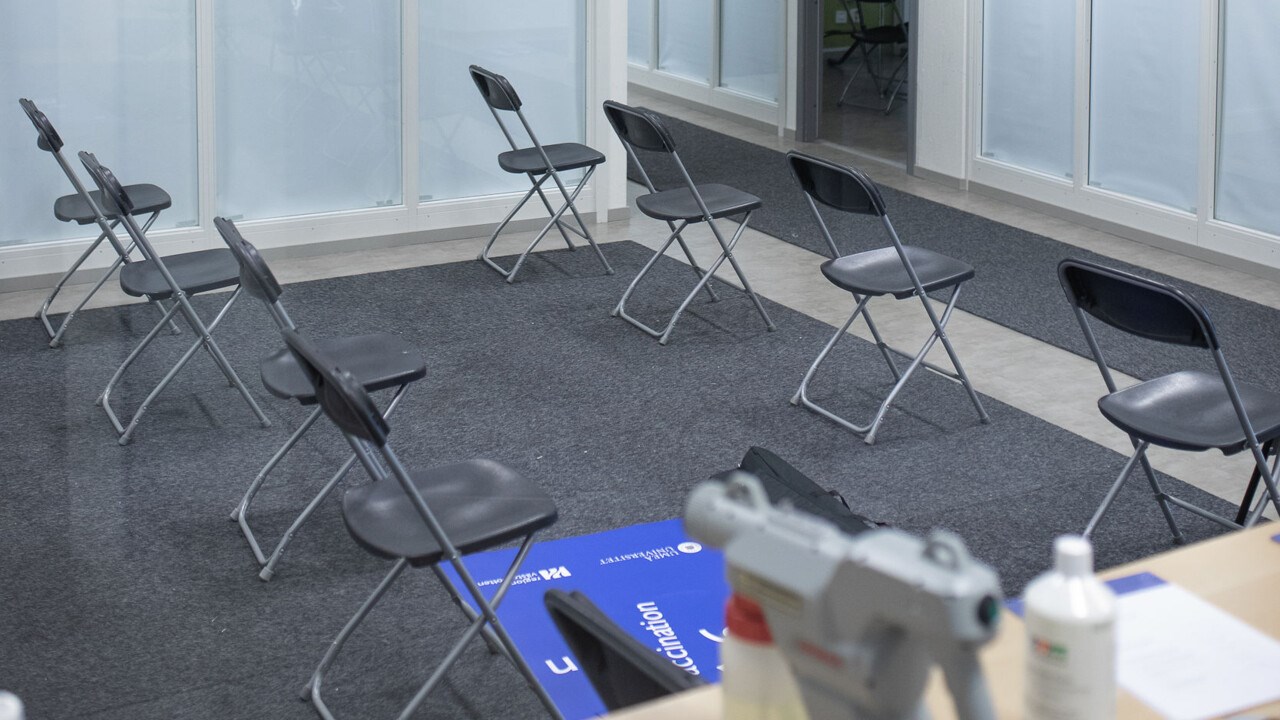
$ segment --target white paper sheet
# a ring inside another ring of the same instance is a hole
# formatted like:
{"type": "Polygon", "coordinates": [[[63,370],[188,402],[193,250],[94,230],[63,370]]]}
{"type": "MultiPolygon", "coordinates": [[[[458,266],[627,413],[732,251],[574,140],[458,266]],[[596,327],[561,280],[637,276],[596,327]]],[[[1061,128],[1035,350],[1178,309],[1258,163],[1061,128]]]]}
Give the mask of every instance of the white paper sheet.
{"type": "Polygon", "coordinates": [[[1169,719],[1188,720],[1215,717],[1280,699],[1280,643],[1204,600],[1175,585],[1166,583],[1119,595],[1117,607],[1117,663],[1119,684],[1134,696],[1169,719]]]}

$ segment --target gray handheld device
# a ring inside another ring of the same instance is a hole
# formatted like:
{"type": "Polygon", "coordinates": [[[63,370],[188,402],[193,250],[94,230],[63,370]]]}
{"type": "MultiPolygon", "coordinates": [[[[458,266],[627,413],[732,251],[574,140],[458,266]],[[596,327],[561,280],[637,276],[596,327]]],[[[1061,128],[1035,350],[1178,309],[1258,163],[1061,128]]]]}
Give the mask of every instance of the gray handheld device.
{"type": "Polygon", "coordinates": [[[994,637],[1000,613],[1001,590],[995,570],[971,557],[959,536],[937,529],[926,539],[885,527],[849,537],[825,521],[793,509],[772,507],[756,477],[740,471],[723,482],[708,481],[696,486],[688,499],[685,516],[686,531],[702,543],[724,549],[729,580],[734,592],[760,603],[777,645],[788,659],[811,719],[912,720],[928,717],[921,700],[932,664],[941,666],[960,720],[994,720],[995,716],[976,651],[994,637]]]}

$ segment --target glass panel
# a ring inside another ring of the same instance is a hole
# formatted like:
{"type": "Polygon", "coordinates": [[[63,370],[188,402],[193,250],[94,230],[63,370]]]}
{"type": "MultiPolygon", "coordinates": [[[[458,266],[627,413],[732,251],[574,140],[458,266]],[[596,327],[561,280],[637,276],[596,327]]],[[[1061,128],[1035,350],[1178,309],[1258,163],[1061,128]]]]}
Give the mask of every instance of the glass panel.
{"type": "MultiPolygon", "coordinates": [[[[468,66],[474,63],[508,78],[523,103],[523,111],[542,144],[585,141],[585,8],[583,0],[541,0],[536,3],[514,0],[491,0],[485,3],[431,2],[423,0],[420,7],[420,40],[421,200],[437,200],[527,190],[529,183],[527,177],[503,172],[497,164],[498,153],[511,149],[469,75],[468,66]]],[[[515,114],[504,111],[501,115],[519,146],[526,147],[530,144],[515,114]]]]}
{"type": "Polygon", "coordinates": [[[398,4],[374,0],[295,2],[291,0],[221,0],[215,4],[217,212],[234,217],[266,218],[394,205],[401,203],[400,82],[400,22],[398,4]]]}
{"type": "Polygon", "coordinates": [[[1198,155],[1200,0],[1128,0],[1124,2],[1097,2],[1093,4],[1091,97],[1090,185],[1193,212],[1196,205],[1198,155]]]}
{"type": "Polygon", "coordinates": [[[176,3],[171,0],[99,0],[87,3],[7,3],[0,26],[0,156],[6,159],[0,174],[0,246],[96,235],[96,228],[61,223],[51,214],[55,198],[75,191],[51,155],[37,148],[35,130],[16,102],[19,97],[31,98],[48,117],[66,143],[62,152],[85,185],[94,187],[75,154],[81,149],[90,150],[126,184],[152,183],[163,187],[173,198],[173,207],[163,212],[154,227],[160,229],[194,225],[198,223],[194,3],[176,3]]]}
{"type": "Polygon", "coordinates": [[[1061,177],[1073,175],[1076,0],[1044,0],[1040,3],[1021,0],[984,0],[982,156],[1061,177]]]}
{"type": "Polygon", "coordinates": [[[650,67],[652,48],[653,0],[628,0],[628,62],[646,67],[650,67]]]}
{"type": "Polygon", "coordinates": [[[1227,0],[1222,41],[1222,103],[1220,107],[1216,215],[1219,219],[1274,234],[1280,234],[1280,151],[1280,88],[1275,79],[1275,69],[1280,66],[1280,43],[1276,42],[1276,28],[1280,26],[1280,4],[1272,0],[1227,0]]]}
{"type": "Polygon", "coordinates": [[[779,0],[738,0],[734,2],[725,2],[722,7],[721,50],[721,86],[776,103],[779,79],[778,64],[778,51],[779,35],[783,29],[782,4],[779,0]]]}
{"type": "Polygon", "coordinates": [[[658,69],[704,83],[710,83],[710,77],[713,5],[712,0],[659,0],[658,35],[658,69]]]}

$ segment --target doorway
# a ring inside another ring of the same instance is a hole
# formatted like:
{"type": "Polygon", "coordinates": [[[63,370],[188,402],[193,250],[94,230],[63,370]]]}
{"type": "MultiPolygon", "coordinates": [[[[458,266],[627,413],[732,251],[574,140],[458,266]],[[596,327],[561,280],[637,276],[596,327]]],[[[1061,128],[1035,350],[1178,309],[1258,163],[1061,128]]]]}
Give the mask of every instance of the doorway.
{"type": "Polygon", "coordinates": [[[913,164],[914,136],[914,62],[908,49],[914,47],[910,21],[916,0],[815,0],[801,4],[804,13],[800,51],[807,62],[799,62],[801,92],[812,95],[799,101],[798,112],[813,116],[797,118],[802,140],[828,142],[867,157],[910,170],[913,164]]]}

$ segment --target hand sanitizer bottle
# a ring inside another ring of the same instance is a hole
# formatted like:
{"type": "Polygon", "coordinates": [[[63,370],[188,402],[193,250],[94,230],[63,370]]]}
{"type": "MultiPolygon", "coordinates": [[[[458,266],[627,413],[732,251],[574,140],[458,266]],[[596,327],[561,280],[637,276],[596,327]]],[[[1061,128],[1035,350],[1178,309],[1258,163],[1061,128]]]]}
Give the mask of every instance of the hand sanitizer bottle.
{"type": "Polygon", "coordinates": [[[1079,536],[1061,536],[1054,541],[1055,567],[1034,580],[1025,591],[1025,623],[1027,634],[1024,713],[1027,720],[1114,720],[1116,711],[1115,596],[1093,573],[1093,554],[1089,540],[1079,536]]]}
{"type": "Polygon", "coordinates": [[[17,696],[4,690],[0,690],[0,720],[24,720],[25,717],[23,704],[17,696]]]}
{"type": "Polygon", "coordinates": [[[724,720],[808,720],[798,688],[785,657],[775,645],[761,607],[746,597],[735,594],[730,597],[726,610],[727,634],[721,646],[723,714],[724,720]]]}

